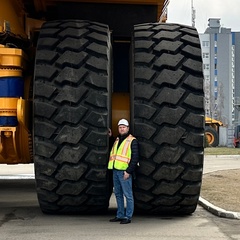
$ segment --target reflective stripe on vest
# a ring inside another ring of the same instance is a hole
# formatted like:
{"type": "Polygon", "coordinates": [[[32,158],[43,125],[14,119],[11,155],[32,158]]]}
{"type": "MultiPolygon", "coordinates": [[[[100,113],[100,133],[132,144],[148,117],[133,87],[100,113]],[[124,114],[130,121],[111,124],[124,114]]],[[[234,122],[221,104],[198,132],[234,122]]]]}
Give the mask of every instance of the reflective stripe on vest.
{"type": "Polygon", "coordinates": [[[115,141],[111,151],[108,165],[108,169],[114,169],[112,168],[119,170],[126,170],[131,159],[131,143],[135,138],[131,135],[129,135],[121,144],[118,149],[117,149],[119,141],[119,138],[115,139],[117,140],[115,141]]]}

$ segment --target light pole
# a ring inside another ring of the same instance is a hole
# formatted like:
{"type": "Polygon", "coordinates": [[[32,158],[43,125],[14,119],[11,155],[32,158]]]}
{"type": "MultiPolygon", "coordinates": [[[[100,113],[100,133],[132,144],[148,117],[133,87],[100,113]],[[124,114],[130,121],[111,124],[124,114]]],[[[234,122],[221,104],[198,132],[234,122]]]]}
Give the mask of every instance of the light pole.
{"type": "Polygon", "coordinates": [[[195,27],[196,11],[193,6],[193,0],[191,0],[191,11],[192,15],[191,13],[192,19],[192,27],[195,27]]]}

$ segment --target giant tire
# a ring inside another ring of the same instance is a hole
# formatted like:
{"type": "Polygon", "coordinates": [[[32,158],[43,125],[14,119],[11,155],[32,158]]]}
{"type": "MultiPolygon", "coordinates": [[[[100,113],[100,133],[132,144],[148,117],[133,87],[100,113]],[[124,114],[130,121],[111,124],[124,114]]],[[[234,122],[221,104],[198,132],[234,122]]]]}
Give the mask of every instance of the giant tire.
{"type": "Polygon", "coordinates": [[[108,158],[108,135],[110,103],[111,81],[111,50],[109,29],[106,25],[77,20],[46,22],[41,29],[36,52],[34,88],[34,156],[36,183],[39,203],[43,213],[79,213],[102,212],[108,208],[108,184],[106,173],[108,158]]]}
{"type": "Polygon", "coordinates": [[[135,204],[135,210],[152,214],[192,214],[196,209],[199,197],[202,178],[203,164],[204,122],[204,102],[203,79],[201,49],[198,34],[195,28],[173,24],[154,24],[135,25],[134,33],[132,86],[131,98],[132,102],[131,118],[133,123],[134,134],[139,141],[140,151],[140,165],[138,169],[134,188],[135,204]]]}

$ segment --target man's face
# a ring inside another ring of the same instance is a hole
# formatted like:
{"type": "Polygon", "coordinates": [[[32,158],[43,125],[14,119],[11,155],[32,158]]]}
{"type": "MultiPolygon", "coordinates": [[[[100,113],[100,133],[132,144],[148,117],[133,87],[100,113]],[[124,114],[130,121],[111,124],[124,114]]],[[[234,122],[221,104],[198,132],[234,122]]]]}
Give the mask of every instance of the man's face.
{"type": "Polygon", "coordinates": [[[118,129],[120,135],[124,135],[124,134],[128,133],[129,129],[130,128],[124,125],[120,125],[119,124],[118,129]]]}

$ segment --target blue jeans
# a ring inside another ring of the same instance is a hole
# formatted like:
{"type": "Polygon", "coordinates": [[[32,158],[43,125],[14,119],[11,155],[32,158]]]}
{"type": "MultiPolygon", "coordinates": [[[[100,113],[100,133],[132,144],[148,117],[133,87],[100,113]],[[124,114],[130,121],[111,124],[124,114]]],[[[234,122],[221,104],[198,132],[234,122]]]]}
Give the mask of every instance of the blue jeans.
{"type": "Polygon", "coordinates": [[[128,179],[124,180],[123,178],[124,174],[124,171],[116,170],[114,168],[113,173],[113,177],[114,191],[117,203],[117,208],[118,206],[116,218],[124,218],[131,219],[133,214],[134,208],[134,201],[132,187],[132,175],[130,175],[128,179]],[[126,199],[126,211],[125,213],[124,202],[124,195],[126,199]]]}

